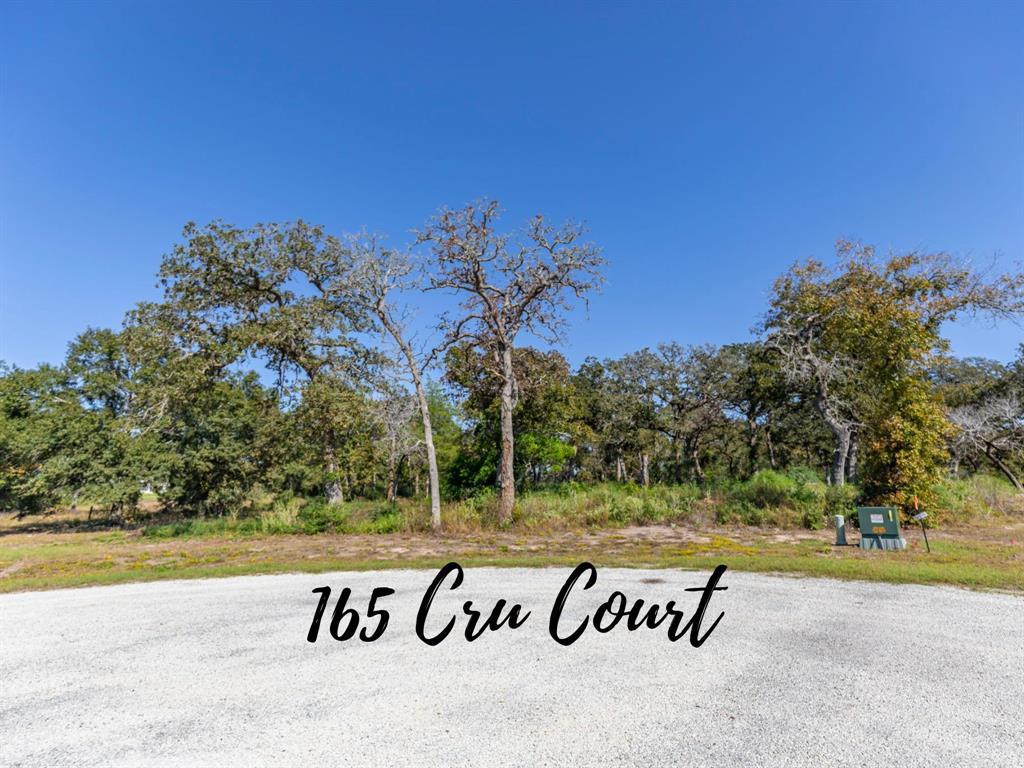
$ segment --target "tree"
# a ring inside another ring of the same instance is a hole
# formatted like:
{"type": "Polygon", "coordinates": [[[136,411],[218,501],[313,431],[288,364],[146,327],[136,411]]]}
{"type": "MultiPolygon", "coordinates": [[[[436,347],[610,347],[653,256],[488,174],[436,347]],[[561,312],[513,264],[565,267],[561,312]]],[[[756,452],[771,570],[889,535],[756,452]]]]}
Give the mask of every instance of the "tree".
{"type": "Polygon", "coordinates": [[[588,293],[600,284],[600,269],[605,264],[595,244],[581,241],[585,230],[578,224],[552,226],[540,215],[533,218],[522,235],[499,234],[494,228],[499,214],[497,201],[443,211],[418,233],[418,244],[428,244],[433,258],[430,287],[436,290],[451,290],[461,297],[462,315],[455,319],[444,317],[441,325],[447,345],[468,341],[484,352],[488,367],[501,383],[500,402],[501,435],[498,480],[500,486],[499,521],[510,523],[515,501],[513,414],[520,384],[516,379],[512,356],[519,333],[524,330],[553,345],[561,339],[570,295],[585,300],[588,293]]]}
{"type": "Polygon", "coordinates": [[[65,466],[70,469],[63,485],[71,492],[71,507],[75,507],[80,493],[86,493],[91,501],[111,505],[112,511],[120,512],[134,509],[140,496],[144,478],[144,466],[141,461],[140,442],[131,435],[131,418],[137,366],[128,353],[123,335],[108,329],[88,329],[70,344],[64,368],[68,376],[68,394],[76,399],[82,409],[59,426],[60,449],[65,458],[65,466]]]}
{"type": "Polygon", "coordinates": [[[977,470],[982,463],[989,462],[1017,488],[1023,490],[1019,472],[1024,460],[1024,367],[1024,344],[1018,360],[1008,366],[996,361],[979,358],[940,358],[930,372],[931,379],[949,410],[949,418],[956,430],[951,438],[952,472],[955,476],[965,462],[977,470]]]}
{"type": "Polygon", "coordinates": [[[947,355],[938,355],[927,373],[931,382],[941,396],[944,403],[950,409],[977,402],[991,395],[1004,392],[1011,369],[997,361],[977,357],[957,358],[947,355]]]}
{"type": "Polygon", "coordinates": [[[31,371],[3,366],[0,381],[0,457],[3,463],[0,475],[0,508],[24,514],[43,511],[57,502],[62,490],[80,486],[82,481],[77,470],[80,462],[76,454],[77,445],[69,445],[76,465],[69,474],[67,464],[59,459],[64,444],[61,426],[78,424],[82,411],[77,399],[70,393],[67,374],[58,368],[45,365],[31,371]]]}
{"type": "Polygon", "coordinates": [[[623,480],[625,443],[631,433],[620,421],[624,415],[613,395],[611,377],[604,363],[594,357],[588,357],[580,366],[572,378],[573,385],[579,405],[580,417],[578,428],[580,449],[577,454],[576,461],[583,480],[604,480],[611,475],[609,467],[614,465],[618,481],[623,480]]]}
{"type": "MultiPolygon", "coordinates": [[[[515,456],[516,475],[522,488],[528,482],[536,485],[547,479],[565,477],[573,471],[572,460],[577,453],[582,404],[579,399],[565,358],[556,350],[542,351],[528,347],[519,347],[514,350],[513,364],[519,391],[513,418],[517,444],[515,456]]],[[[499,444],[500,424],[501,380],[492,373],[485,354],[474,347],[464,345],[450,349],[446,359],[446,382],[465,393],[464,410],[473,425],[472,442],[476,443],[461,458],[462,481],[469,487],[486,477],[491,483],[497,474],[494,447],[499,444]]]]}
{"type": "Polygon", "coordinates": [[[837,485],[856,475],[858,448],[862,435],[867,438],[868,464],[865,478],[868,494],[879,500],[905,504],[932,484],[943,462],[948,429],[940,399],[927,382],[930,365],[949,346],[941,334],[942,325],[963,313],[1011,317],[1024,311],[1024,275],[1012,274],[988,279],[944,253],[911,253],[879,257],[872,247],[843,241],[837,245],[838,262],[832,270],[813,260],[797,266],[776,281],[771,306],[764,325],[768,347],[780,355],[780,365],[794,385],[812,389],[817,410],[834,434],[835,446],[829,480],[837,485]]]}
{"type": "Polygon", "coordinates": [[[66,363],[60,367],[44,366],[30,371],[10,370],[0,378],[0,451],[4,464],[0,484],[0,505],[24,512],[38,512],[67,500],[73,509],[82,495],[94,503],[109,506],[110,513],[119,515],[135,507],[141,492],[142,479],[136,440],[131,437],[129,417],[131,370],[119,334],[103,329],[89,329],[70,344],[66,363]]]}
{"type": "MultiPolygon", "coordinates": [[[[316,401],[326,406],[325,393],[364,387],[369,372],[378,361],[359,336],[372,329],[372,322],[349,290],[354,264],[353,252],[344,242],[301,220],[291,224],[261,224],[244,230],[216,221],[202,228],[190,223],[183,232],[184,241],[163,259],[160,271],[167,307],[172,311],[182,345],[189,353],[216,350],[230,361],[248,355],[262,357],[277,376],[279,388],[284,392],[311,389],[316,401]]],[[[325,494],[330,504],[342,501],[337,431],[328,408],[315,421],[325,474],[325,494]]]]}
{"type": "Polygon", "coordinates": [[[851,339],[842,335],[857,330],[842,319],[842,288],[821,263],[811,261],[796,267],[776,281],[771,307],[764,327],[768,334],[767,347],[780,355],[780,367],[791,386],[811,389],[814,408],[833,434],[835,443],[828,481],[839,486],[856,475],[856,465],[850,466],[851,449],[856,439],[856,429],[863,423],[858,408],[860,391],[855,384],[862,376],[858,359],[850,353],[851,339]]]}
{"type": "Polygon", "coordinates": [[[959,406],[951,411],[950,420],[957,429],[953,442],[953,453],[959,458],[972,453],[984,456],[1011,482],[1018,491],[1024,492],[1024,485],[1009,465],[1009,456],[1024,453],[1024,406],[1017,391],[989,397],[976,403],[959,406]]]}
{"type": "MultiPolygon", "coordinates": [[[[383,430],[383,440],[387,463],[386,476],[386,500],[390,503],[396,502],[398,491],[398,481],[402,464],[421,443],[414,433],[411,422],[418,409],[417,399],[395,392],[375,402],[374,407],[375,415],[383,430]]],[[[435,529],[439,523],[439,518],[434,524],[435,529]]],[[[434,465],[436,471],[436,461],[434,465]]]]}
{"type": "Polygon", "coordinates": [[[272,466],[280,460],[280,443],[276,439],[276,422],[281,419],[276,393],[261,386],[254,372],[211,381],[186,401],[161,416],[146,435],[152,442],[147,453],[152,476],[162,499],[183,510],[204,515],[223,515],[240,509],[253,490],[269,473],[272,466]]]}
{"type": "Polygon", "coordinates": [[[746,474],[752,474],[759,469],[759,449],[763,442],[767,444],[769,466],[774,469],[777,463],[771,439],[772,423],[780,411],[786,407],[788,393],[785,380],[775,361],[762,344],[753,342],[726,345],[718,351],[716,365],[719,372],[718,385],[718,399],[726,410],[733,412],[741,418],[746,432],[747,453],[746,458],[746,474]]]}
{"type": "Polygon", "coordinates": [[[352,249],[358,256],[349,284],[354,295],[364,310],[372,314],[395,345],[412,384],[423,428],[423,440],[427,461],[432,526],[435,531],[441,527],[441,494],[438,465],[429,402],[424,379],[424,372],[443,348],[436,347],[426,352],[417,352],[404,320],[409,314],[395,304],[394,294],[421,287],[413,277],[413,267],[408,255],[397,251],[378,248],[375,238],[364,237],[353,239],[352,249]]]}
{"type": "Polygon", "coordinates": [[[681,482],[686,466],[695,480],[703,481],[705,477],[702,455],[707,440],[725,421],[720,398],[720,380],[722,376],[716,351],[709,347],[685,347],[673,342],[659,345],[653,350],[646,348],[618,359],[605,361],[605,368],[609,375],[608,390],[616,404],[616,409],[626,415],[626,421],[617,428],[622,436],[616,476],[620,479],[625,475],[621,451],[627,442],[634,443],[630,447],[638,452],[639,464],[638,480],[647,486],[651,480],[651,463],[660,436],[667,444],[667,456],[664,462],[670,468],[667,473],[676,482],[681,482]]]}
{"type": "Polygon", "coordinates": [[[674,342],[658,345],[653,374],[649,381],[655,401],[655,428],[670,439],[675,481],[682,481],[683,457],[688,461],[694,480],[705,481],[705,473],[701,459],[704,443],[714,430],[724,424],[721,360],[716,349],[712,347],[685,347],[674,342]]]}

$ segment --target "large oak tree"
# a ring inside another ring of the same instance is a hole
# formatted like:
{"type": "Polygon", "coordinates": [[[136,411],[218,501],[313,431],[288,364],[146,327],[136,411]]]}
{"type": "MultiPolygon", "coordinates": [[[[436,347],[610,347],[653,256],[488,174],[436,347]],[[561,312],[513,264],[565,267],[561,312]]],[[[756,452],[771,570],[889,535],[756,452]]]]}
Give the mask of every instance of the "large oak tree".
{"type": "Polygon", "coordinates": [[[306,390],[307,400],[323,405],[313,420],[326,474],[325,495],[330,503],[341,502],[343,495],[338,453],[342,440],[326,398],[364,387],[378,356],[363,343],[361,335],[373,329],[373,320],[352,294],[350,281],[354,265],[353,251],[344,241],[302,221],[286,224],[261,224],[245,230],[217,221],[204,227],[188,224],[183,239],[163,260],[160,271],[166,303],[177,319],[179,336],[187,347],[204,348],[215,347],[235,359],[251,356],[262,358],[276,375],[280,389],[291,392],[306,390]]]}

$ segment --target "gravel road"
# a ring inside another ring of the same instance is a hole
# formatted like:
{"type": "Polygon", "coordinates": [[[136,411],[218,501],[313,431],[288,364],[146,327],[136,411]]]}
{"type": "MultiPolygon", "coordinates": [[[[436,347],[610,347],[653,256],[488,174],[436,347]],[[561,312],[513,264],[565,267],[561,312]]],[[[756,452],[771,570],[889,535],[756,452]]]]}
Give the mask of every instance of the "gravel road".
{"type": "MultiPolygon", "coordinates": [[[[469,599],[486,608],[502,596],[533,612],[521,629],[490,632],[468,644],[461,612],[453,634],[438,646],[428,647],[414,634],[416,612],[434,571],[399,571],[246,577],[203,581],[175,581],[0,596],[0,764],[19,766],[541,766],[825,766],[1017,766],[1024,747],[1024,598],[943,588],[887,585],[725,573],[707,616],[726,615],[702,647],[667,640],[665,627],[628,632],[623,625],[604,635],[588,629],[573,646],[560,646],[548,635],[548,614],[569,568],[468,570],[458,591],[439,590],[427,627],[434,632],[469,599]],[[305,639],[317,600],[312,588],[353,588],[352,602],[363,614],[372,588],[387,585],[397,592],[379,603],[391,612],[390,625],[377,642],[336,641],[328,634],[333,597],[316,644],[305,639]]],[[[708,573],[600,569],[595,588],[570,595],[563,626],[571,627],[614,590],[661,604],[673,599],[689,614],[699,596],[682,590],[705,585],[708,573]]]]}

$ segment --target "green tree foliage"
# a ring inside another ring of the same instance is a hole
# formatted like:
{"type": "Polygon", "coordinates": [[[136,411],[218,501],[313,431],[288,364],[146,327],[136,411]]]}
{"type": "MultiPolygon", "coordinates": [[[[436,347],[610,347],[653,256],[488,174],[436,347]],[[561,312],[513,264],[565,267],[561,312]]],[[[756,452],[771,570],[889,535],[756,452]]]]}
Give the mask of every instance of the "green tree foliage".
{"type": "Polygon", "coordinates": [[[176,332],[186,349],[214,353],[231,363],[247,355],[262,358],[277,377],[281,390],[305,389],[310,399],[325,407],[323,411],[308,411],[305,423],[321,450],[326,495],[331,503],[343,499],[341,452],[348,451],[344,428],[337,428],[331,417],[341,406],[329,403],[328,393],[339,394],[363,386],[376,357],[359,336],[373,328],[375,319],[365,312],[351,290],[356,258],[351,246],[318,228],[299,221],[292,224],[270,224],[241,229],[216,221],[202,228],[192,224],[185,226],[184,241],[163,259],[159,275],[165,288],[165,306],[170,310],[176,332]],[[312,416],[322,412],[314,427],[312,416]]]}
{"type": "Polygon", "coordinates": [[[273,464],[280,446],[273,439],[275,422],[280,419],[275,393],[260,386],[254,374],[212,382],[194,397],[186,407],[176,409],[159,423],[153,435],[156,441],[150,454],[152,477],[161,497],[184,509],[201,514],[216,515],[239,509],[273,464]]]}
{"type": "MultiPolygon", "coordinates": [[[[519,390],[512,421],[521,447],[516,451],[516,475],[521,486],[570,477],[576,472],[575,458],[579,445],[582,404],[573,385],[568,364],[562,355],[555,351],[544,352],[528,347],[520,347],[513,353],[513,363],[519,390]]],[[[464,395],[463,409],[471,426],[449,473],[449,486],[455,489],[469,490],[495,484],[497,476],[501,426],[501,380],[492,371],[481,352],[469,345],[451,348],[446,358],[446,382],[464,395]]]]}
{"type": "Polygon", "coordinates": [[[58,428],[71,417],[76,420],[82,410],[67,391],[67,377],[59,370],[46,365],[34,370],[28,371],[5,367],[0,383],[0,454],[3,464],[0,480],[0,502],[4,509],[25,512],[43,511],[58,502],[61,490],[67,486],[70,474],[62,466],[58,428]]]}
{"type": "Polygon", "coordinates": [[[814,392],[815,407],[836,437],[830,479],[835,485],[858,477],[858,454],[861,443],[868,453],[865,486],[873,499],[907,505],[914,495],[924,496],[942,472],[950,429],[939,397],[928,381],[928,371],[936,356],[945,352],[948,346],[941,334],[942,325],[963,312],[1009,316],[1024,309],[1024,276],[1002,276],[988,282],[946,254],[913,253],[880,257],[872,247],[841,241],[836,266],[830,269],[815,260],[798,265],[777,281],[765,327],[770,343],[790,381],[814,392]]]}
{"type": "MultiPolygon", "coordinates": [[[[601,259],[576,226],[551,227],[538,217],[518,238],[495,231],[495,205],[443,212],[420,236],[420,256],[378,248],[373,237],[338,238],[303,222],[238,229],[219,222],[189,227],[162,265],[163,301],[137,305],[120,330],[88,329],[71,343],[63,364],[32,369],[0,368],[0,508],[25,513],[81,504],[126,518],[147,490],[184,514],[221,515],[243,511],[260,500],[326,495],[305,514],[315,530],[348,513],[330,504],[344,498],[431,498],[432,521],[438,525],[441,498],[500,491],[499,519],[507,520],[509,492],[551,484],[612,481],[639,486],[675,484],[680,498],[725,497],[720,519],[770,524],[795,518],[812,528],[859,499],[909,505],[915,495],[926,503],[941,476],[995,471],[1024,491],[1024,349],[1011,364],[950,357],[943,325],[964,312],[1011,316],[1024,309],[1024,276],[984,279],[945,254],[878,255],[869,247],[841,242],[835,264],[800,263],[776,281],[761,339],[715,347],[663,343],[613,358],[587,358],[575,371],[558,351],[521,345],[519,331],[556,341],[570,297],[595,287],[601,259]],[[436,345],[416,345],[405,301],[424,289],[454,289],[460,309],[438,321],[436,345]]],[[[639,487],[628,494],[637,502],[662,492],[639,487]]]]}
{"type": "Polygon", "coordinates": [[[139,498],[141,477],[137,445],[129,431],[128,365],[116,334],[105,330],[89,330],[71,344],[67,363],[60,368],[44,366],[32,371],[8,370],[0,380],[0,450],[4,459],[1,502],[5,508],[37,512],[64,500],[74,506],[80,497],[120,512],[131,508],[139,498]]]}

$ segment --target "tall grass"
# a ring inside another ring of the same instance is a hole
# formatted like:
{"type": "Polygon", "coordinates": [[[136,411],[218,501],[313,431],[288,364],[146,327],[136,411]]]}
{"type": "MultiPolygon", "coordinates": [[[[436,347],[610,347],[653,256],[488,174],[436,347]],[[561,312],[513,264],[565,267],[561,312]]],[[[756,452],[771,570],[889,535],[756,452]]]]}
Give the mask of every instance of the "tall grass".
{"type": "MultiPolygon", "coordinates": [[[[142,531],[143,536],[154,538],[196,537],[215,535],[252,535],[346,533],[351,534],[390,533],[423,529],[417,522],[416,505],[411,502],[396,504],[377,502],[356,501],[338,505],[329,505],[321,499],[302,500],[289,498],[287,503],[276,503],[268,509],[246,509],[236,514],[219,517],[196,517],[167,524],[147,526],[142,531]]],[[[429,528],[429,517],[425,521],[429,528]]]]}
{"type": "MultiPolygon", "coordinates": [[[[660,486],[645,487],[613,484],[583,485],[570,483],[525,494],[518,499],[514,515],[515,527],[526,531],[617,527],[658,523],[685,523],[694,521],[702,494],[696,485],[660,486]]],[[[497,506],[494,494],[490,492],[454,505],[448,514],[448,525],[457,530],[492,527],[497,525],[497,506]]]]}
{"type": "Polygon", "coordinates": [[[733,483],[721,489],[716,500],[716,522],[724,523],[780,527],[802,527],[815,530],[824,527],[829,517],[835,514],[851,514],[859,492],[855,485],[829,487],[807,469],[797,467],[785,473],[769,470],[761,470],[745,481],[733,483]]]}
{"type": "MultiPolygon", "coordinates": [[[[812,472],[798,468],[784,473],[764,469],[745,481],[724,483],[706,489],[692,484],[644,487],[630,484],[564,484],[525,493],[517,500],[512,527],[527,532],[614,528],[655,524],[700,525],[714,524],[819,529],[828,524],[833,514],[853,515],[859,492],[856,486],[829,487],[812,472]]],[[[144,536],[159,538],[218,535],[419,533],[430,531],[429,507],[422,500],[401,499],[395,505],[379,501],[353,501],[331,507],[319,499],[306,500],[287,495],[224,517],[208,518],[199,517],[143,528],[144,536]]],[[[937,502],[929,511],[931,524],[964,523],[981,516],[1024,515],[1024,497],[999,478],[978,476],[965,480],[946,480],[934,489],[937,502]]],[[[490,490],[445,506],[443,513],[444,529],[451,534],[483,532],[499,529],[496,494],[490,490]]]]}
{"type": "Polygon", "coordinates": [[[936,501],[933,510],[928,510],[937,523],[944,522],[968,523],[979,518],[988,518],[1004,516],[1024,516],[1024,494],[1019,493],[1006,479],[991,475],[979,474],[963,479],[946,479],[931,488],[936,501]]]}

